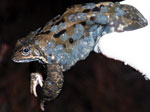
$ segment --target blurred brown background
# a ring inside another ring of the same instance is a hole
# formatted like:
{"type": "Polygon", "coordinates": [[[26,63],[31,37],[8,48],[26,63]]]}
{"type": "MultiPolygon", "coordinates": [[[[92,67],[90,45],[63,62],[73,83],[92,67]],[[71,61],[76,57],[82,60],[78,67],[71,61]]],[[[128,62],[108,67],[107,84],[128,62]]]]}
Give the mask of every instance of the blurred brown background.
{"type": "MultiPolygon", "coordinates": [[[[65,81],[63,89],[61,93],[57,99],[49,103],[46,107],[46,112],[150,112],[150,81],[144,79],[144,76],[130,67],[123,64],[123,63],[109,59],[100,54],[92,52],[86,60],[78,62],[76,65],[66,72],[64,73],[65,77],[65,81]]],[[[11,61],[11,57],[16,41],[27,34],[31,31],[36,29],[47,22],[50,19],[59,14],[64,12],[67,7],[76,4],[88,2],[98,2],[99,0],[38,0],[0,0],[0,112],[40,112],[39,104],[39,100],[29,93],[30,69],[31,71],[32,67],[29,68],[29,64],[16,64],[11,61]]],[[[40,94],[40,88],[38,88],[38,94],[40,94]]]]}

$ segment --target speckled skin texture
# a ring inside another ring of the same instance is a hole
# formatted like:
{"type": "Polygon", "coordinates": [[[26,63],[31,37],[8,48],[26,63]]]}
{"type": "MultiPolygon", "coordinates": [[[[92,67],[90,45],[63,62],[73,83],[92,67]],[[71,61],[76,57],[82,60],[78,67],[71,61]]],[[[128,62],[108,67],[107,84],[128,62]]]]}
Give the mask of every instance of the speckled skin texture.
{"type": "Polygon", "coordinates": [[[108,33],[115,32],[120,32],[137,29],[143,27],[147,25],[147,21],[134,7],[127,5],[122,5],[118,3],[106,2],[96,4],[94,3],[89,3],[82,5],[75,5],[70,8],[68,8],[64,14],[56,16],[56,17],[48,22],[45,26],[38,29],[32,32],[25,37],[19,40],[16,45],[16,51],[12,57],[13,61],[21,63],[34,61],[38,61],[44,65],[46,65],[47,71],[47,77],[42,88],[43,90],[43,97],[42,102],[49,101],[57,97],[61,90],[63,83],[63,77],[62,72],[67,70],[74,65],[77,61],[85,59],[94,48],[96,44],[100,37],[108,33]]]}
{"type": "MultiPolygon", "coordinates": [[[[58,64],[54,62],[53,64],[47,64],[47,70],[51,72],[49,72],[47,73],[47,77],[44,83],[43,88],[44,88],[43,91],[43,96],[44,96],[42,100],[41,101],[41,106],[44,106],[43,104],[45,104],[45,102],[52,100],[56,98],[60,92],[62,88],[64,80],[63,77],[62,71],[59,65],[60,64],[58,64]]],[[[41,107],[43,108],[45,107],[41,107]]]]}

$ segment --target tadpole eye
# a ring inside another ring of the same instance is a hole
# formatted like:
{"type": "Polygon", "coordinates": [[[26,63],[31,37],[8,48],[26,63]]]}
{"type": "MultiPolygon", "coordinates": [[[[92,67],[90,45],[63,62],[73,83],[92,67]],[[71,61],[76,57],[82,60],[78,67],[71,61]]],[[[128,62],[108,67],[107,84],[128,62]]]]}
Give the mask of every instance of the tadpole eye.
{"type": "Polygon", "coordinates": [[[30,54],[30,51],[29,53],[30,49],[28,48],[24,48],[22,51],[22,55],[26,56],[30,54]]]}

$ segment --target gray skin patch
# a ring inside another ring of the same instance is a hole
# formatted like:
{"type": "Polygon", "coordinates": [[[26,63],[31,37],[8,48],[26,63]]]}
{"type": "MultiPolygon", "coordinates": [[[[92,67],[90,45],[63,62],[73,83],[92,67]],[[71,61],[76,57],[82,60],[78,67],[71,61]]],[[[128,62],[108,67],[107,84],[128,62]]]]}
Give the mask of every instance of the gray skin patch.
{"type": "Polygon", "coordinates": [[[57,33],[58,29],[58,27],[59,26],[55,25],[51,27],[50,31],[56,33],[57,33]]]}
{"type": "Polygon", "coordinates": [[[84,32],[84,28],[81,24],[77,24],[76,26],[75,24],[74,33],[72,36],[73,40],[79,40],[82,36],[84,32]]]}
{"type": "Polygon", "coordinates": [[[103,14],[100,14],[96,16],[95,21],[96,23],[101,24],[103,25],[108,23],[109,22],[108,17],[103,14]]]}
{"type": "Polygon", "coordinates": [[[87,18],[87,14],[85,13],[79,13],[75,14],[72,14],[68,16],[68,20],[71,22],[72,22],[79,21],[77,20],[83,21],[87,18]]]}
{"type": "Polygon", "coordinates": [[[77,13],[77,16],[78,20],[84,21],[85,19],[86,21],[87,15],[86,13],[85,13],[77,13]]]}
{"type": "Polygon", "coordinates": [[[116,16],[123,16],[125,14],[124,10],[123,10],[118,7],[115,8],[116,16]]]}
{"type": "Polygon", "coordinates": [[[64,41],[68,40],[68,34],[67,33],[63,33],[60,38],[62,38],[60,39],[64,41]]]}
{"type": "MultiPolygon", "coordinates": [[[[52,49],[54,45],[54,43],[52,42],[48,42],[47,47],[45,49],[46,54],[48,54],[48,58],[46,59],[51,60],[49,55],[53,54],[52,53],[52,49]]],[[[51,61],[47,61],[50,63],[51,63],[51,61]]]]}
{"type": "Polygon", "coordinates": [[[90,34],[91,37],[95,40],[97,40],[97,37],[102,36],[102,35],[104,31],[104,27],[100,26],[98,28],[94,30],[93,28],[93,30],[90,34]]]}
{"type": "Polygon", "coordinates": [[[81,7],[87,9],[92,9],[96,7],[96,4],[94,3],[85,3],[87,4],[81,7]]]}
{"type": "Polygon", "coordinates": [[[94,21],[88,20],[86,21],[86,25],[93,25],[94,23],[94,21]]]}
{"type": "Polygon", "coordinates": [[[72,22],[76,21],[77,19],[76,20],[76,15],[74,14],[72,14],[68,16],[68,20],[72,22]]]}
{"type": "Polygon", "coordinates": [[[108,8],[105,6],[100,6],[101,10],[99,11],[102,13],[107,13],[108,12],[108,8]]]}
{"type": "Polygon", "coordinates": [[[61,30],[65,28],[66,27],[66,23],[64,22],[63,24],[62,22],[58,25],[59,29],[60,30],[61,30]]]}

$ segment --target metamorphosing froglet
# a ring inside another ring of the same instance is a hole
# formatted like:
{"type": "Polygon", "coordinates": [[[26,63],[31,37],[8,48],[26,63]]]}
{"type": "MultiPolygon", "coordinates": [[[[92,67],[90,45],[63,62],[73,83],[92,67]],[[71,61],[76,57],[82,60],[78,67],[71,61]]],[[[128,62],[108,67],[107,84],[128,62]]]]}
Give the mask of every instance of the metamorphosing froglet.
{"type": "Polygon", "coordinates": [[[147,21],[138,10],[131,6],[127,5],[123,5],[119,3],[106,2],[96,3],[87,3],[83,5],[75,5],[67,9],[60,17],[60,15],[49,21],[45,26],[38,29],[32,32],[25,37],[21,39],[17,42],[14,55],[11,57],[14,62],[22,63],[34,61],[38,61],[39,63],[43,64],[47,72],[47,76],[45,80],[43,80],[43,76],[39,73],[31,73],[31,82],[30,89],[33,94],[37,97],[36,88],[38,84],[42,87],[43,97],[41,101],[41,109],[44,110],[44,103],[51,100],[55,99],[61,91],[64,81],[62,72],[67,70],[74,65],[77,61],[85,59],[94,48],[99,38],[105,34],[113,32],[120,32],[138,29],[147,25],[147,21]]]}

